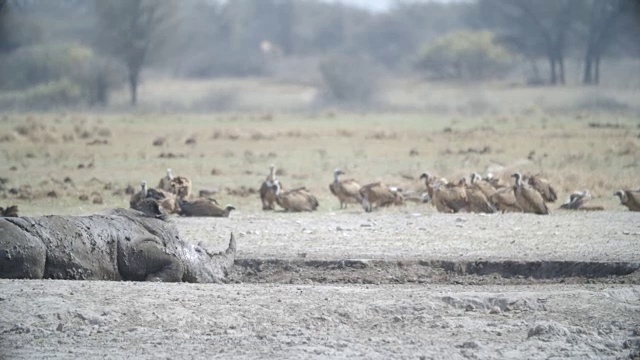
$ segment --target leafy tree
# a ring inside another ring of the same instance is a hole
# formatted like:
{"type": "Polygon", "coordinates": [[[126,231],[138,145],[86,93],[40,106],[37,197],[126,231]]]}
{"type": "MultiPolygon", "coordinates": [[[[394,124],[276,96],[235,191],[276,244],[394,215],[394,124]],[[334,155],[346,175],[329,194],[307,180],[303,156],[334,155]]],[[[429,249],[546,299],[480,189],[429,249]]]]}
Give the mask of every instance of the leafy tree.
{"type": "Polygon", "coordinates": [[[162,27],[169,19],[173,11],[172,2],[151,0],[115,0],[103,1],[96,1],[98,36],[98,46],[111,55],[123,62],[127,69],[131,100],[131,104],[135,106],[137,102],[137,94],[141,72],[148,60],[149,54],[155,47],[159,46],[162,40],[160,34],[162,27]]]}
{"type": "Polygon", "coordinates": [[[498,76],[504,73],[510,63],[512,56],[508,50],[495,42],[495,35],[488,31],[458,31],[441,37],[423,51],[419,56],[418,67],[428,71],[431,76],[444,79],[480,80],[498,76]]]}

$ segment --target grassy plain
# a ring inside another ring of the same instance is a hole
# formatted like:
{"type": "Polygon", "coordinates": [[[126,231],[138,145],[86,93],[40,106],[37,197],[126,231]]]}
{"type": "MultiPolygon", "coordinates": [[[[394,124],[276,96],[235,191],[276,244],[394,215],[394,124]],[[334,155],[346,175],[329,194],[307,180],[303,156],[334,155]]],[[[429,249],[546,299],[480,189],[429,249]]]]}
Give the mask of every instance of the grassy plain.
{"type": "MultiPolygon", "coordinates": [[[[112,113],[69,112],[24,114],[6,113],[0,115],[0,176],[9,180],[0,189],[1,206],[17,204],[25,215],[50,214],[85,214],[116,206],[128,206],[128,196],[119,194],[128,184],[138,189],[141,179],[155,186],[167,168],[192,179],[196,194],[199,189],[218,190],[218,202],[235,204],[241,211],[261,211],[257,190],[267,174],[269,164],[275,164],[281,172],[279,176],[285,187],[307,186],[320,199],[320,211],[334,211],[339,205],[327,190],[334,168],[339,167],[362,183],[380,180],[400,186],[407,192],[421,193],[424,188],[418,178],[423,171],[454,180],[474,172],[491,172],[507,181],[513,171],[544,174],[553,182],[563,201],[571,191],[587,189],[593,194],[592,204],[615,210],[625,210],[611,194],[618,188],[640,188],[640,123],[633,91],[609,92],[605,95],[586,90],[548,88],[487,90],[442,88],[437,92],[404,84],[402,93],[392,90],[385,94],[386,110],[368,113],[320,110],[292,111],[274,112],[264,105],[265,99],[261,98],[242,112],[143,111],[112,113]],[[92,203],[99,195],[103,204],[92,203]],[[89,200],[79,200],[85,194],[89,200]]],[[[269,90],[278,89],[288,97],[296,93],[291,85],[269,84],[269,90]]],[[[146,94],[161,102],[166,92],[157,90],[146,94]]],[[[266,98],[292,103],[291,98],[277,100],[278,93],[268,92],[266,98]]],[[[202,100],[208,92],[193,84],[202,100]]]]}

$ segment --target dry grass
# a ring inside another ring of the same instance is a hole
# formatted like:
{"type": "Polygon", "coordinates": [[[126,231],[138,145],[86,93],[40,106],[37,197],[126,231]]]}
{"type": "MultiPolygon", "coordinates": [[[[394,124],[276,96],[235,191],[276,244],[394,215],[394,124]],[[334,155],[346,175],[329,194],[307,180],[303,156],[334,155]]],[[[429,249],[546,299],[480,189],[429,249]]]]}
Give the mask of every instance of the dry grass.
{"type": "Polygon", "coordinates": [[[18,203],[24,214],[66,213],[77,214],[94,212],[106,208],[128,205],[128,196],[123,194],[128,184],[137,188],[142,179],[154,186],[169,166],[176,174],[192,177],[195,193],[201,189],[220,189],[219,202],[235,204],[241,211],[258,211],[261,207],[258,195],[253,193],[264,179],[272,162],[286,171],[279,177],[286,187],[306,186],[318,196],[322,211],[335,210],[338,204],[327,189],[334,168],[339,167],[362,183],[381,180],[410,191],[423,191],[418,176],[424,171],[454,179],[476,172],[484,173],[490,171],[509,181],[508,175],[516,170],[526,173],[543,173],[556,185],[562,201],[574,190],[589,189],[594,197],[593,203],[612,209],[624,210],[611,195],[617,188],[637,188],[640,163],[640,129],[635,118],[581,113],[573,116],[550,116],[545,114],[457,117],[414,114],[365,115],[361,114],[335,114],[331,116],[271,115],[266,122],[261,115],[102,115],[62,114],[3,115],[0,125],[0,173],[9,180],[0,193],[2,204],[18,203]],[[156,139],[165,139],[161,145],[153,146],[156,139]],[[92,203],[99,196],[104,204],[92,203]],[[13,188],[19,192],[13,195],[8,191],[13,188]],[[55,197],[46,195],[54,191],[55,197]]]}

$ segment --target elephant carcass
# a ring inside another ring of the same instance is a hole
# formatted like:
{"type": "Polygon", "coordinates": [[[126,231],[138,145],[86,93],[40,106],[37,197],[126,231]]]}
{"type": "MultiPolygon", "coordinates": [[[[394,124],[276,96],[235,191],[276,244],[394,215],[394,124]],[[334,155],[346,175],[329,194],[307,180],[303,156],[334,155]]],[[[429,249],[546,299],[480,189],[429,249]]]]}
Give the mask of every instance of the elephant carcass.
{"type": "Polygon", "coordinates": [[[181,239],[174,224],[128,209],[117,209],[106,215],[74,216],[55,216],[7,218],[0,218],[0,278],[49,279],[69,279],[189,282],[205,283],[222,281],[233,266],[236,249],[235,240],[232,233],[228,249],[220,253],[213,253],[197,245],[187,243],[181,239]]]}

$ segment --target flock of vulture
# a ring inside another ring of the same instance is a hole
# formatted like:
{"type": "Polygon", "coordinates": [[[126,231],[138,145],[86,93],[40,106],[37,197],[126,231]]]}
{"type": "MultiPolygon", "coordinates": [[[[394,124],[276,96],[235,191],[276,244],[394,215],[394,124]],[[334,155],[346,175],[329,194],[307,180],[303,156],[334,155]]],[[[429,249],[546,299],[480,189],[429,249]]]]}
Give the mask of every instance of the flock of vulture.
{"type": "MultiPolygon", "coordinates": [[[[490,175],[484,178],[476,173],[471,174],[469,184],[465,177],[456,182],[450,182],[445,179],[424,173],[420,176],[426,187],[426,191],[419,200],[423,202],[431,202],[438,212],[448,213],[471,212],[475,213],[520,212],[544,215],[550,212],[547,203],[557,201],[557,193],[548,180],[537,175],[524,176],[519,173],[513,173],[514,184],[506,184],[490,175]]],[[[167,169],[166,176],[161,178],[156,188],[148,188],[146,181],[142,181],[140,191],[131,196],[130,207],[155,217],[166,219],[169,214],[198,217],[228,217],[231,211],[236,209],[231,205],[222,206],[212,197],[203,196],[192,198],[192,181],[185,176],[174,176],[171,169],[167,169]]],[[[339,178],[346,173],[339,169],[334,169],[333,180],[329,185],[330,192],[339,200],[340,209],[346,208],[348,204],[360,204],[367,213],[376,208],[405,204],[405,198],[401,189],[378,182],[361,185],[356,180],[339,178]]],[[[276,210],[276,205],[289,212],[315,211],[319,205],[317,198],[304,186],[286,191],[276,176],[276,168],[271,164],[269,174],[263,182],[259,192],[263,210],[276,210]]],[[[569,200],[559,208],[571,210],[605,210],[600,206],[586,206],[591,197],[587,190],[571,193],[569,200]]],[[[640,190],[618,190],[613,195],[619,197],[621,203],[631,211],[640,211],[640,190]]],[[[18,217],[18,206],[12,206],[5,209],[0,206],[0,217],[18,217]]]]}
{"type": "Polygon", "coordinates": [[[166,176],[161,178],[156,188],[148,188],[146,181],[141,181],[141,190],[133,195],[130,200],[130,207],[156,217],[166,219],[169,214],[177,214],[183,216],[208,217],[228,217],[231,211],[236,209],[231,205],[224,207],[220,206],[214,198],[208,197],[199,197],[191,200],[192,183],[189,178],[182,176],[174,176],[171,169],[167,169],[166,176]]]}
{"type": "MultiPolygon", "coordinates": [[[[513,212],[521,212],[539,214],[549,214],[547,203],[557,201],[557,193],[547,179],[535,175],[527,177],[515,172],[512,176],[515,180],[513,185],[505,184],[490,175],[484,178],[476,173],[471,174],[469,184],[464,177],[455,183],[423,173],[420,177],[424,181],[426,188],[423,201],[432,203],[439,212],[447,213],[470,212],[478,213],[513,212]]],[[[404,204],[405,200],[401,189],[378,182],[362,185],[354,179],[341,179],[340,176],[345,174],[341,169],[335,169],[333,174],[334,180],[329,185],[330,192],[338,198],[341,209],[346,207],[348,203],[359,204],[369,213],[373,208],[404,204]]],[[[277,204],[288,211],[314,211],[318,205],[316,198],[304,187],[283,192],[281,182],[275,178],[275,166],[271,165],[270,172],[260,190],[263,210],[273,210],[277,204]]],[[[601,207],[584,205],[592,198],[586,190],[570,194],[570,200],[560,206],[564,209],[575,210],[605,210],[601,207]]],[[[619,190],[614,195],[620,198],[621,203],[633,211],[640,211],[640,190],[619,190]]]]}

